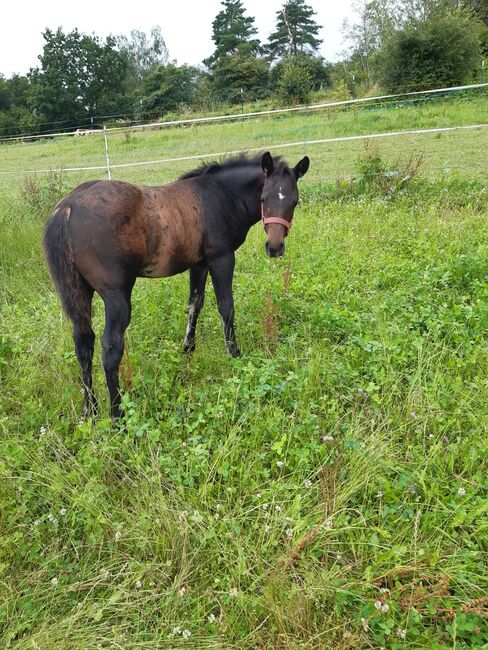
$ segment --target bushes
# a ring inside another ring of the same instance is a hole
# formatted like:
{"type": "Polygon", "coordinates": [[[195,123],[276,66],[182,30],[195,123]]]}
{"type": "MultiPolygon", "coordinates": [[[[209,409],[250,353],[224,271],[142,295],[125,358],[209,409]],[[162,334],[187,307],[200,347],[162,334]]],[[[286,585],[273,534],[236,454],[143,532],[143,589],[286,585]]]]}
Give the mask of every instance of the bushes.
{"type": "Polygon", "coordinates": [[[307,68],[294,59],[290,59],[283,64],[282,74],[278,83],[278,90],[281,101],[285,103],[301,103],[305,104],[309,102],[311,90],[311,77],[307,68]]]}
{"type": "Polygon", "coordinates": [[[393,34],[382,55],[381,74],[382,81],[386,89],[392,92],[399,92],[455,85],[460,85],[469,80],[481,56],[480,33],[481,26],[472,17],[462,13],[436,15],[430,20],[412,24],[393,34]]]}
{"type": "Polygon", "coordinates": [[[373,195],[378,194],[385,196],[393,197],[407,190],[418,175],[420,168],[424,161],[424,154],[411,154],[402,160],[398,160],[390,165],[383,159],[377,147],[366,141],[363,154],[359,158],[357,162],[357,173],[349,179],[338,179],[336,185],[336,191],[339,196],[373,195]]]}

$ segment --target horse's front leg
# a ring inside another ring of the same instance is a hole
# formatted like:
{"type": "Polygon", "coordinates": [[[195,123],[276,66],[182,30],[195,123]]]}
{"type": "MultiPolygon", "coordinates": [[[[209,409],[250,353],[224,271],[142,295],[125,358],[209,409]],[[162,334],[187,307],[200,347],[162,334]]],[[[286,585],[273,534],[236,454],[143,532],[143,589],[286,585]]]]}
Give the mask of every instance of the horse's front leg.
{"type": "Polygon", "coordinates": [[[195,267],[190,269],[190,292],[188,310],[188,319],[186,333],[183,348],[184,352],[192,352],[195,348],[195,341],[197,320],[204,303],[205,287],[208,274],[208,268],[206,267],[195,267]]]}
{"type": "Polygon", "coordinates": [[[233,357],[237,357],[240,353],[236,341],[234,326],[234,303],[232,289],[232,285],[235,262],[235,257],[233,252],[223,256],[208,261],[208,264],[217,300],[219,312],[223,323],[225,343],[228,351],[233,357]]]}

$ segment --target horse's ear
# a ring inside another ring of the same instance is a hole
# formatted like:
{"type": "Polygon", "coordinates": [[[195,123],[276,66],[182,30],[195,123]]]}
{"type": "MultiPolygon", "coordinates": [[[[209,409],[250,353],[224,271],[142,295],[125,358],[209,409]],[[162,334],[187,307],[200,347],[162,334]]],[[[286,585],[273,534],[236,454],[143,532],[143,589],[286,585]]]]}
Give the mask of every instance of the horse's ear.
{"type": "Polygon", "coordinates": [[[300,160],[294,168],[294,172],[297,179],[301,178],[305,175],[309,168],[310,162],[308,156],[305,156],[304,158],[300,160]]]}
{"type": "Polygon", "coordinates": [[[268,176],[272,174],[274,167],[273,160],[271,155],[269,151],[265,153],[264,153],[261,158],[261,167],[264,173],[268,176]]]}

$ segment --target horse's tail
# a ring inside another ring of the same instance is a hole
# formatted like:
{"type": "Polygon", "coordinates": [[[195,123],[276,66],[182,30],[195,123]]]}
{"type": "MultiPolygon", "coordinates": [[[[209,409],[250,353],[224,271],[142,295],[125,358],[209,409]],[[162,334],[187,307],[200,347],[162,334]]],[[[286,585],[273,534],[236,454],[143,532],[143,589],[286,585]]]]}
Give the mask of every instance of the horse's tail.
{"type": "Polygon", "coordinates": [[[61,204],[54,212],[47,223],[44,234],[43,242],[47,263],[55,286],[60,296],[64,311],[76,327],[85,333],[91,332],[91,307],[93,290],[78,270],[75,263],[71,238],[69,233],[68,224],[71,211],[69,204],[61,204]]]}

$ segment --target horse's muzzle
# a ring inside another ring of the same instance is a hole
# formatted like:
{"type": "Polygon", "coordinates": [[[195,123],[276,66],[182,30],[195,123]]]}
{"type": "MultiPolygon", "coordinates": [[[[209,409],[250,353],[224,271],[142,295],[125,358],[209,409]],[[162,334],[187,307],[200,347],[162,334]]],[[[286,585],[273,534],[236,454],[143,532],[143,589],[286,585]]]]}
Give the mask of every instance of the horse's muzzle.
{"type": "Polygon", "coordinates": [[[267,241],[265,243],[265,248],[267,256],[272,258],[281,257],[285,254],[285,243],[282,241],[278,246],[272,245],[267,241]]]}

